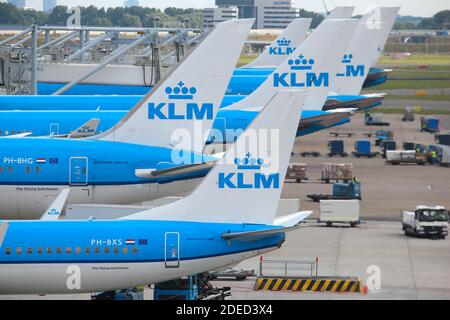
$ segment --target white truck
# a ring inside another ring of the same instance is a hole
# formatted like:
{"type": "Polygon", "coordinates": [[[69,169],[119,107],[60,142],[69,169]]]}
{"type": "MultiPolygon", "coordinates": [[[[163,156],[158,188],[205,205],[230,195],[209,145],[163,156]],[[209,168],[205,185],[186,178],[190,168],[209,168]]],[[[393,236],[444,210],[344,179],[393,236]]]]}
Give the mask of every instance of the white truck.
{"type": "Polygon", "coordinates": [[[444,207],[440,206],[431,207],[429,206],[419,205],[414,212],[406,211],[402,211],[402,227],[405,235],[412,236],[419,236],[431,238],[444,239],[448,234],[448,212],[444,207]]]}
{"type": "Polygon", "coordinates": [[[386,162],[393,165],[397,165],[401,163],[415,163],[421,165],[423,165],[427,163],[427,159],[425,154],[418,153],[417,154],[415,150],[390,150],[386,151],[386,162]]]}
{"type": "Polygon", "coordinates": [[[360,223],[360,200],[320,200],[320,217],[319,222],[324,222],[327,226],[331,226],[335,223],[349,223],[353,227],[360,223]]]}

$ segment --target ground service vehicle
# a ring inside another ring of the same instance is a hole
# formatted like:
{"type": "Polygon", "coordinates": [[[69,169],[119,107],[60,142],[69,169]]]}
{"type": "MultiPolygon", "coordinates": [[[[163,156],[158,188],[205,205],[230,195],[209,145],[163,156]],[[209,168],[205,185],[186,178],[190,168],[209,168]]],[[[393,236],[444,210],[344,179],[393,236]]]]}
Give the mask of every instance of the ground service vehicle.
{"type": "Polygon", "coordinates": [[[429,206],[419,205],[414,212],[406,211],[402,211],[402,228],[405,234],[409,236],[416,236],[440,239],[444,239],[448,234],[448,212],[444,207],[440,206],[431,207],[429,206]]]}

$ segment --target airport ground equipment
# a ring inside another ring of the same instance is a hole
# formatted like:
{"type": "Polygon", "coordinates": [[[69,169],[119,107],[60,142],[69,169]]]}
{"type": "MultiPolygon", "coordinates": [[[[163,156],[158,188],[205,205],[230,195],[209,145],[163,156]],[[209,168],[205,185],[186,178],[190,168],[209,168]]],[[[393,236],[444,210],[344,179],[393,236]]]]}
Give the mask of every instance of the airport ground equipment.
{"type": "Polygon", "coordinates": [[[416,144],[413,142],[404,142],[403,145],[403,150],[415,150],[415,148],[416,144]]]}
{"type": "Polygon", "coordinates": [[[356,133],[350,132],[330,132],[329,134],[334,136],[335,137],[343,136],[352,137],[352,136],[356,135],[356,133]]]}
{"type": "Polygon", "coordinates": [[[423,131],[432,133],[439,132],[439,118],[434,116],[422,116],[420,119],[421,125],[420,129],[423,133],[423,131]]]}
{"type": "Polygon", "coordinates": [[[386,152],[390,150],[396,150],[397,145],[395,141],[391,140],[385,140],[381,142],[380,146],[381,154],[383,158],[386,158],[386,152]]]}
{"type": "Polygon", "coordinates": [[[125,289],[123,290],[109,291],[94,293],[91,296],[91,300],[144,300],[144,287],[135,287],[137,288],[125,289]]]}
{"type": "Polygon", "coordinates": [[[450,133],[447,133],[443,134],[437,134],[435,137],[436,143],[440,145],[443,145],[450,146],[450,133]]]}
{"type": "Polygon", "coordinates": [[[391,124],[388,122],[383,121],[383,114],[381,113],[377,113],[373,114],[369,112],[366,112],[365,115],[365,125],[370,126],[388,126],[391,124]]]}
{"type": "Polygon", "coordinates": [[[336,156],[347,157],[348,155],[344,150],[344,141],[342,140],[332,140],[328,141],[328,149],[329,151],[328,156],[331,157],[336,156]]]}
{"type": "Polygon", "coordinates": [[[320,217],[318,221],[324,223],[329,227],[333,225],[333,223],[349,223],[351,227],[355,227],[358,224],[360,224],[360,200],[353,199],[349,200],[320,200],[320,217]]]}
{"type": "Polygon", "coordinates": [[[300,183],[305,180],[308,180],[307,173],[306,175],[307,168],[306,164],[302,163],[290,163],[287,170],[286,175],[286,180],[290,180],[294,179],[297,183],[300,183]]]}
{"type": "Polygon", "coordinates": [[[358,158],[361,157],[366,157],[371,158],[376,156],[379,154],[376,152],[372,152],[371,149],[371,144],[370,140],[358,140],[356,141],[355,142],[355,150],[356,151],[352,152],[352,155],[358,158]]]}
{"type": "Polygon", "coordinates": [[[450,146],[444,145],[438,145],[438,162],[441,166],[448,167],[450,166],[450,146]]]}
{"type": "Polygon", "coordinates": [[[214,277],[208,273],[195,275],[180,279],[173,280],[157,284],[155,284],[154,291],[154,300],[225,300],[226,297],[231,296],[231,291],[230,287],[214,288],[209,281],[214,277]]]}
{"type": "Polygon", "coordinates": [[[401,121],[405,122],[408,121],[413,121],[415,120],[414,109],[411,107],[405,107],[403,115],[401,121]]]}
{"type": "Polygon", "coordinates": [[[350,163],[341,164],[337,164],[325,163],[322,168],[321,175],[321,181],[328,183],[331,181],[342,181],[347,182],[353,179],[353,165],[350,163]]]}
{"type": "Polygon", "coordinates": [[[390,150],[386,152],[386,161],[388,164],[397,165],[401,163],[405,164],[412,163],[421,165],[425,165],[427,162],[427,154],[421,152],[417,152],[413,150],[390,150]]]}
{"type": "Polygon", "coordinates": [[[255,271],[253,270],[242,270],[244,269],[239,270],[231,269],[232,268],[221,271],[214,271],[209,273],[213,276],[214,276],[214,280],[225,280],[234,279],[238,281],[242,281],[247,279],[247,277],[251,277],[255,276],[255,271]]]}
{"type": "Polygon", "coordinates": [[[319,194],[310,194],[306,196],[316,202],[323,200],[346,200],[357,199],[361,200],[361,183],[355,179],[350,182],[336,182],[333,184],[332,193],[331,195],[319,194]]]}
{"type": "Polygon", "coordinates": [[[405,234],[405,235],[412,236],[440,239],[444,239],[448,234],[448,212],[444,207],[440,206],[431,207],[429,206],[419,205],[414,212],[408,211],[402,211],[402,228],[405,234]]]}
{"type": "Polygon", "coordinates": [[[306,152],[302,152],[299,154],[303,157],[320,157],[321,155],[321,153],[316,151],[304,151],[306,152]]]}
{"type": "Polygon", "coordinates": [[[392,131],[386,130],[377,130],[375,134],[375,145],[378,146],[384,141],[387,140],[392,140],[394,135],[392,131]]]}

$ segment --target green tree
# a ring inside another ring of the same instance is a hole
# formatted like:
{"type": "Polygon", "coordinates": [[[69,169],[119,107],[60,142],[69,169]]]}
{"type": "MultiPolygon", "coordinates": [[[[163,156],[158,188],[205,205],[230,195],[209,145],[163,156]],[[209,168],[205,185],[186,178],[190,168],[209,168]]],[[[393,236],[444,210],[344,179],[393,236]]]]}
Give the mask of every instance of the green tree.
{"type": "Polygon", "coordinates": [[[119,26],[124,27],[142,27],[142,24],[140,19],[139,16],[128,14],[130,13],[125,13],[119,21],[119,26]]]}
{"type": "Polygon", "coordinates": [[[56,6],[52,11],[49,16],[48,19],[47,24],[52,25],[65,25],[66,21],[69,16],[69,14],[67,14],[67,6],[56,6]]]}

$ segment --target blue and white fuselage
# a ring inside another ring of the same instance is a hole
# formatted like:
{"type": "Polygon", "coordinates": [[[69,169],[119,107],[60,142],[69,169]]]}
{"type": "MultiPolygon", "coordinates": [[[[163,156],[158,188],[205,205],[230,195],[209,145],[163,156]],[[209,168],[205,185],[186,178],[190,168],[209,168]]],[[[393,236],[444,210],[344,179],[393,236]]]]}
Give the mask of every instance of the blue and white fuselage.
{"type": "Polygon", "coordinates": [[[223,234],[231,232],[243,232],[275,228],[275,226],[251,224],[207,223],[164,221],[121,220],[107,221],[93,221],[37,221],[33,222],[21,221],[0,222],[0,253],[0,294],[28,294],[75,293],[111,290],[161,282],[187,275],[200,273],[235,264],[240,261],[279,248],[286,237],[283,232],[251,241],[232,241],[222,238],[223,234]]]}

